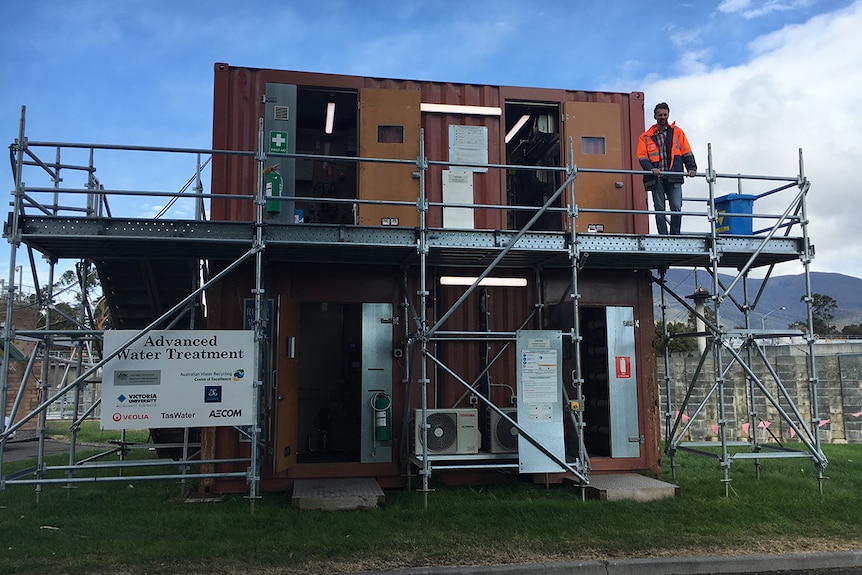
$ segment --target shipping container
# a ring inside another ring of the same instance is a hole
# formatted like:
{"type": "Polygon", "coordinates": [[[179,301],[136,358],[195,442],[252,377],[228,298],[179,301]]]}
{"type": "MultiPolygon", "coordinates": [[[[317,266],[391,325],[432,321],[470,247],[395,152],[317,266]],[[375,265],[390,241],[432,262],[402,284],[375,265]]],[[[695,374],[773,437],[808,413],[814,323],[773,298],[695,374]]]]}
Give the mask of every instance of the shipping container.
{"type": "MultiPolygon", "coordinates": [[[[560,171],[524,170],[454,169],[445,164],[488,164],[562,168],[571,161],[579,168],[622,170],[640,169],[635,157],[636,141],[644,126],[643,94],[580,91],[370,78],[215,65],[213,149],[246,150],[258,148],[259,121],[263,118],[265,138],[279,138],[275,149],[306,156],[301,158],[272,157],[271,165],[283,176],[285,196],[296,199],[269,216],[273,222],[293,222],[299,209],[306,223],[389,225],[395,218],[401,226],[418,226],[416,206],[359,205],[322,201],[358,199],[416,203],[419,183],[414,177],[422,129],[425,156],[431,161],[426,177],[429,203],[442,203],[454,172],[471,171],[467,202],[459,200],[462,187],[452,186],[452,195],[462,203],[496,206],[540,206],[562,180],[560,171]],[[410,162],[405,165],[362,163],[316,159],[307,156],[395,158],[410,162]],[[304,201],[302,197],[316,197],[321,201],[304,201]],[[327,134],[327,115],[332,119],[327,134]]],[[[575,198],[580,209],[647,210],[647,202],[639,177],[629,174],[584,173],[575,180],[575,198]]],[[[251,159],[216,156],[213,167],[213,187],[229,194],[251,194],[256,186],[255,164],[251,159]]],[[[579,231],[648,233],[648,218],[631,214],[595,213],[578,219],[579,231]]],[[[467,214],[466,227],[481,229],[519,229],[531,213],[518,210],[486,209],[467,214]]],[[[212,219],[253,220],[250,202],[213,201],[212,219]]],[[[561,230],[567,219],[558,212],[545,214],[535,229],[561,230]]],[[[428,211],[429,227],[451,227],[440,208],[428,211]]],[[[464,216],[452,218],[458,228],[464,224],[464,216]]],[[[264,151],[273,152],[269,141],[264,151]]]]}
{"type": "MultiPolygon", "coordinates": [[[[415,419],[424,407],[445,417],[476,416],[476,426],[451,445],[429,447],[443,476],[454,482],[494,477],[483,473],[487,461],[518,471],[518,446],[494,427],[507,422],[487,402],[511,415],[526,409],[516,336],[521,332],[559,334],[562,394],[553,401],[567,460],[598,471],[660,470],[650,272],[629,267],[574,271],[568,248],[573,224],[578,234],[648,234],[648,216],[624,211],[648,209],[640,177],[634,176],[636,139],[644,123],[643,94],[578,91],[360,77],[215,65],[213,149],[258,150],[266,155],[265,183],[251,157],[213,157],[211,219],[254,222],[256,215],[250,198],[261,183],[267,185],[266,230],[283,226],[310,239],[294,250],[269,254],[263,281],[272,314],[267,392],[263,394],[267,414],[266,455],[261,484],[267,489],[286,489],[298,478],[374,477],[384,486],[402,486],[422,468],[426,455],[415,419]],[[506,240],[488,246],[485,238],[517,233],[529,223],[530,241],[550,244],[525,258],[514,250],[495,263],[506,240]],[[335,229],[341,234],[364,233],[369,246],[361,255],[318,235],[335,229]],[[475,278],[483,274],[517,285],[450,286],[445,278],[475,278]],[[445,459],[465,457],[476,464],[469,473],[446,470],[445,459]],[[574,380],[578,353],[589,370],[583,383],[574,380]],[[573,167],[609,170],[578,173],[571,187],[564,185],[573,167]],[[428,239],[444,243],[449,249],[421,248],[428,239]],[[382,433],[375,424],[385,420],[388,429],[382,433]]],[[[208,329],[241,329],[252,297],[255,271],[250,263],[208,293],[208,329]]],[[[251,445],[232,428],[210,428],[202,434],[206,457],[248,457],[251,445]]],[[[244,489],[240,482],[205,480],[203,492],[244,489]]]]}

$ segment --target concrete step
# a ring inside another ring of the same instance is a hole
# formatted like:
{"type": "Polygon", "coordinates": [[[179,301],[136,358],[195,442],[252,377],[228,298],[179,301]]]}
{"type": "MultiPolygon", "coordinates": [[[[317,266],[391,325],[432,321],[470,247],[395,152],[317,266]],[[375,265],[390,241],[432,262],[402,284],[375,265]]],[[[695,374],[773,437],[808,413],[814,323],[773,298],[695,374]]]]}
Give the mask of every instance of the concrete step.
{"type": "Polygon", "coordinates": [[[385,502],[385,495],[377,481],[372,478],[341,478],[339,479],[320,479],[298,480],[294,482],[292,498],[292,505],[302,510],[329,510],[334,511],[364,509],[372,509],[385,502]]]}
{"type": "Polygon", "coordinates": [[[631,500],[645,502],[674,497],[679,494],[679,486],[634,473],[623,473],[621,474],[590,474],[589,479],[589,484],[586,488],[587,497],[608,501],[631,500]]]}

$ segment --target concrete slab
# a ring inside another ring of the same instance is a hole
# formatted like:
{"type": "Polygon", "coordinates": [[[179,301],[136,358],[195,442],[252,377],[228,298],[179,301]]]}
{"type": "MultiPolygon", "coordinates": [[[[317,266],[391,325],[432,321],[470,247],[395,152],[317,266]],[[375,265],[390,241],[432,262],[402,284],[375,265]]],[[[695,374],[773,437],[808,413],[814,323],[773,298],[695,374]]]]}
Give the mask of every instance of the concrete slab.
{"type": "MultiPolygon", "coordinates": [[[[31,459],[35,460],[38,456],[39,444],[37,440],[28,440],[20,441],[16,439],[15,441],[7,441],[3,454],[3,459],[7,462],[31,459]]],[[[66,441],[61,441],[46,439],[44,446],[44,455],[69,454],[70,443],[66,441]]],[[[81,450],[80,443],[77,449],[81,450]]]]}
{"type": "Polygon", "coordinates": [[[323,510],[332,511],[366,509],[372,509],[385,502],[385,494],[375,479],[369,478],[343,478],[341,479],[327,479],[297,480],[294,484],[292,498],[292,505],[302,510],[323,510]]]}
{"type": "Polygon", "coordinates": [[[679,494],[679,486],[634,473],[624,473],[622,474],[593,474],[589,476],[590,483],[586,488],[587,497],[610,501],[625,500],[632,500],[644,502],[674,497],[679,494]]]}

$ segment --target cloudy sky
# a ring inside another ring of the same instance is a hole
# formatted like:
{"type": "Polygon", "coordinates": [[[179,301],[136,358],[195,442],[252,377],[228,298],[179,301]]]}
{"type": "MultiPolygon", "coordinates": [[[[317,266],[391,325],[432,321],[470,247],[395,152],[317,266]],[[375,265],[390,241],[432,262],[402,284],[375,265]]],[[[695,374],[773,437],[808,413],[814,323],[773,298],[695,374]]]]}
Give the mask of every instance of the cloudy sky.
{"type": "MultiPolygon", "coordinates": [[[[226,62],[233,65],[370,76],[473,83],[645,93],[650,124],[652,104],[664,100],[671,104],[671,118],[686,130],[702,170],[711,144],[715,169],[720,173],[795,176],[800,168],[798,149],[803,149],[805,174],[813,184],[807,200],[811,235],[817,254],[812,269],[862,277],[862,252],[859,161],[862,156],[862,106],[855,100],[862,91],[862,0],[655,0],[651,2],[570,0],[343,0],[289,1],[33,0],[5,3],[0,28],[2,83],[0,87],[0,139],[10,145],[18,135],[21,105],[26,105],[26,133],[30,140],[208,148],[211,144],[213,63],[226,62]]],[[[193,173],[194,163],[138,173],[133,165],[120,163],[99,173],[109,187],[178,190],[193,173]]],[[[756,213],[778,213],[791,203],[791,194],[757,202],[756,213]]],[[[162,207],[157,201],[143,200],[131,210],[136,216],[154,215],[162,207]]],[[[688,182],[685,196],[702,197],[708,192],[704,180],[688,182]]],[[[0,277],[5,277],[9,262],[6,252],[0,254],[0,277]]],[[[11,170],[0,178],[12,190],[11,170]]],[[[756,194],[769,189],[755,186],[742,190],[756,194]]],[[[781,273],[800,273],[799,264],[781,273]]]]}

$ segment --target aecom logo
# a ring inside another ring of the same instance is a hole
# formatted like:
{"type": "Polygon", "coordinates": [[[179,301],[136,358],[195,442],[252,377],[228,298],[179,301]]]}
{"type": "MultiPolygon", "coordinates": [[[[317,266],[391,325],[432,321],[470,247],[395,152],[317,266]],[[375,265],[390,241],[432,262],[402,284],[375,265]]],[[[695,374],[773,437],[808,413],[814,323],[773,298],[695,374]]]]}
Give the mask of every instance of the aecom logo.
{"type": "Polygon", "coordinates": [[[218,409],[216,410],[212,410],[209,415],[210,418],[235,417],[239,417],[243,414],[241,409],[218,409]]]}

